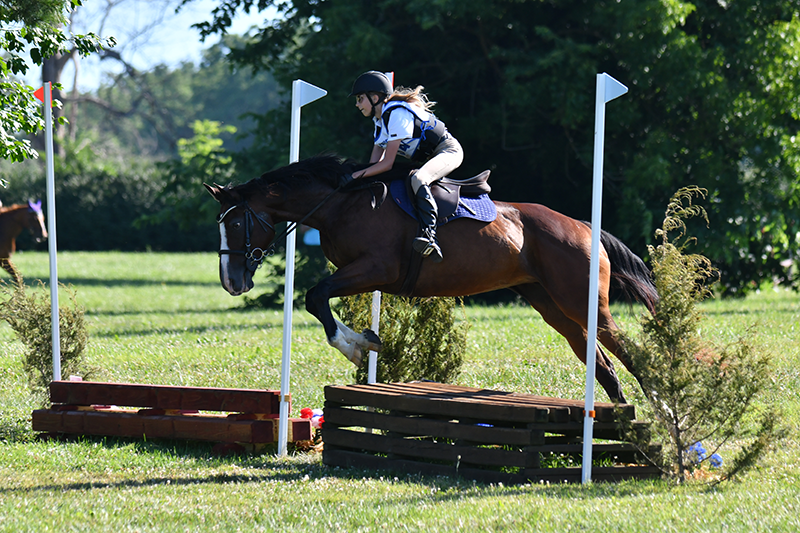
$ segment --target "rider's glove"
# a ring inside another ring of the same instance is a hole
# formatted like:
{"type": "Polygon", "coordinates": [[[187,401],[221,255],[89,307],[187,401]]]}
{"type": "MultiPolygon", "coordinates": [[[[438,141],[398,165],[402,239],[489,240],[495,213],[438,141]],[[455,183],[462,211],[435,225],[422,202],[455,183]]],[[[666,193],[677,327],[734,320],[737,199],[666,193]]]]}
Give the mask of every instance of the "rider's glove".
{"type": "Polygon", "coordinates": [[[348,174],[345,174],[339,178],[339,187],[342,188],[346,187],[348,185],[352,182],[353,182],[355,178],[350,173],[346,173],[348,174]]]}

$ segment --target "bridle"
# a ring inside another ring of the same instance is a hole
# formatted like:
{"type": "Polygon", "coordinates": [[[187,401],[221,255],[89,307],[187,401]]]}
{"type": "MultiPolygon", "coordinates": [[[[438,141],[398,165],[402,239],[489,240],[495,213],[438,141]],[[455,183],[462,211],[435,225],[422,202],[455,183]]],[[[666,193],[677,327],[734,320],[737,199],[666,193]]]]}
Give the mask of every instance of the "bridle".
{"type": "Polygon", "coordinates": [[[303,223],[335,194],[347,184],[343,182],[329,194],[315,207],[298,222],[290,222],[280,234],[275,237],[266,249],[258,248],[252,248],[250,238],[251,231],[254,226],[253,220],[254,218],[265,232],[269,229],[275,233],[275,227],[265,220],[253,210],[245,200],[229,208],[217,217],[217,223],[221,225],[228,214],[238,208],[243,208],[245,216],[245,250],[218,250],[218,255],[244,255],[246,262],[246,267],[252,274],[261,266],[266,257],[274,254],[276,243],[287,234],[295,230],[298,225],[303,223]]]}
{"type": "Polygon", "coordinates": [[[246,268],[253,273],[260,267],[266,256],[274,254],[275,240],[268,246],[266,250],[261,248],[252,248],[250,237],[252,228],[254,227],[253,219],[257,220],[261,227],[265,232],[269,229],[275,233],[275,227],[265,220],[252,209],[246,201],[243,202],[232,206],[217,217],[217,223],[221,225],[228,214],[241,206],[244,210],[245,250],[240,250],[220,249],[217,253],[221,256],[226,254],[231,255],[244,255],[246,262],[246,268]]]}

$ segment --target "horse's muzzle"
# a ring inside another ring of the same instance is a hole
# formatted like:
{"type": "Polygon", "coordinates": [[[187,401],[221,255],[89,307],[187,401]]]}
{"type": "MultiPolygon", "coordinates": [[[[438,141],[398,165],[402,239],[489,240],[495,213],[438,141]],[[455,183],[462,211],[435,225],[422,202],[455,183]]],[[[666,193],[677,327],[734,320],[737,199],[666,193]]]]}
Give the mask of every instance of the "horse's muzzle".
{"type": "Polygon", "coordinates": [[[233,296],[238,296],[252,289],[254,286],[251,273],[247,272],[241,282],[237,283],[234,282],[230,279],[222,279],[221,281],[224,288],[233,296]]]}
{"type": "Polygon", "coordinates": [[[250,290],[254,287],[253,276],[253,271],[247,268],[232,268],[227,257],[221,255],[220,262],[220,280],[224,289],[234,296],[238,296],[250,290]]]}

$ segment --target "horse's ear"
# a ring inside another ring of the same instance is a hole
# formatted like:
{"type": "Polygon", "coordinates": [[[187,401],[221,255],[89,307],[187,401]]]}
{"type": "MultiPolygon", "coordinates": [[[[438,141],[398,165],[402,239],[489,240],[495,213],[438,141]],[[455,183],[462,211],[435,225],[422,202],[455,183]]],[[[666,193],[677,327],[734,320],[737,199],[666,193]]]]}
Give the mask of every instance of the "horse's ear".
{"type": "Polygon", "coordinates": [[[36,201],[38,202],[33,202],[32,200],[28,200],[28,205],[30,209],[37,213],[41,213],[42,211],[42,204],[41,200],[36,201]]]}
{"type": "Polygon", "coordinates": [[[203,182],[203,184],[208,191],[217,201],[221,203],[226,196],[226,192],[223,187],[216,184],[214,185],[209,185],[203,182]]]}

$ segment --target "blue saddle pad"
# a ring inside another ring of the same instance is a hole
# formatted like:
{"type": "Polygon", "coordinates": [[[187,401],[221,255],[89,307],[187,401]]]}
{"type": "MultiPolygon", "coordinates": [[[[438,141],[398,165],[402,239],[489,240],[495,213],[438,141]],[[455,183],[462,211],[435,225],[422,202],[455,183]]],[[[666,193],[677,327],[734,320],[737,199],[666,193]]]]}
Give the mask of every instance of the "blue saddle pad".
{"type": "MultiPolygon", "coordinates": [[[[496,206],[486,193],[476,198],[465,197],[461,197],[455,213],[450,217],[445,220],[440,220],[439,225],[461,218],[469,218],[484,222],[490,222],[494,221],[497,215],[496,206]]],[[[410,200],[404,180],[394,180],[389,185],[390,194],[397,205],[416,220],[416,213],[415,204],[410,200]]]]}

